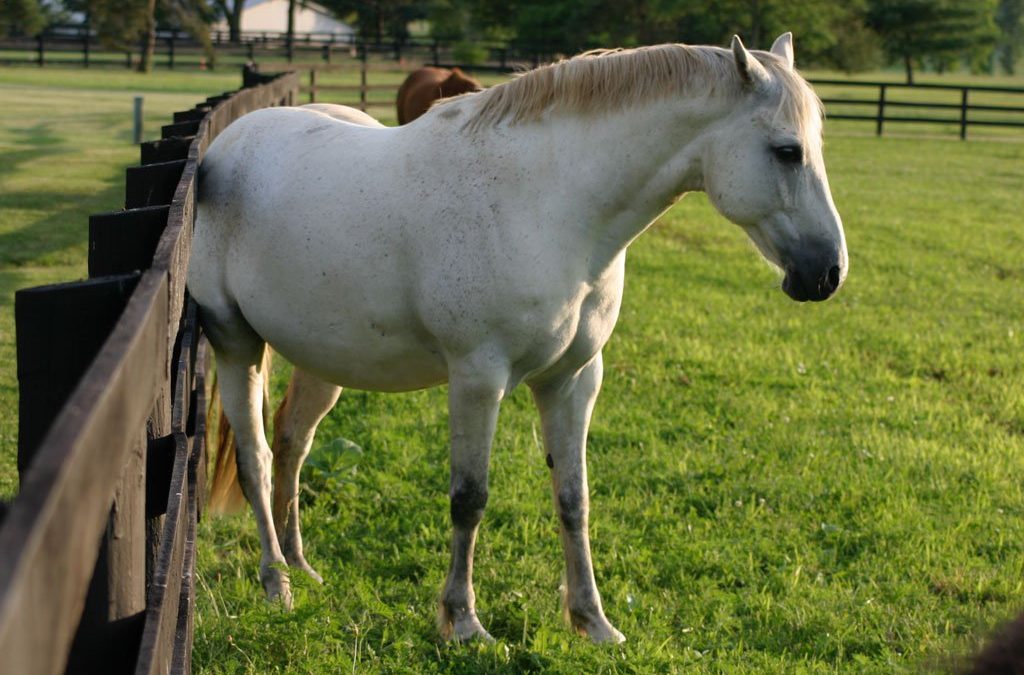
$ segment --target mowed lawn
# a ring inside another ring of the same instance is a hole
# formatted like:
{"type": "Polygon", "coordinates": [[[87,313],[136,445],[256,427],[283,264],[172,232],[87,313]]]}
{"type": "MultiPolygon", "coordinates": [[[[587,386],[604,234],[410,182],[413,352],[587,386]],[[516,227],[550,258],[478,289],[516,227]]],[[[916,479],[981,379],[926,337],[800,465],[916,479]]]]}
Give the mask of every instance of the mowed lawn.
{"type": "MultiPolygon", "coordinates": [[[[503,406],[492,458],[491,496],[477,548],[476,587],[480,618],[498,640],[496,645],[449,646],[438,640],[433,615],[448,561],[447,432],[444,389],[390,396],[348,390],[322,427],[304,474],[304,531],[308,558],[327,580],[322,588],[296,574],[296,609],[289,614],[263,601],[257,573],[259,546],[250,515],[204,520],[200,534],[194,667],[200,672],[776,672],[893,673],[942,668],[1024,605],[1024,219],[1024,139],[966,142],[931,136],[873,138],[871,126],[829,123],[826,156],[835,199],[846,226],[851,259],[848,283],[831,302],[812,305],[791,302],[738,228],[721,219],[699,193],[685,198],[631,248],[625,300],[617,331],[605,351],[606,377],[592,425],[589,458],[594,559],[607,613],[629,640],[621,647],[595,647],[568,632],[559,609],[561,554],[535,411],[525,387],[513,392],[503,406]]],[[[12,493],[16,420],[12,298],[15,287],[84,276],[86,213],[120,206],[124,166],[138,157],[129,140],[131,87],[63,81],[3,84],[9,71],[0,70],[0,148],[0,411],[4,494],[12,493]]],[[[177,94],[146,93],[153,131],[176,110],[237,83],[236,75],[193,79],[195,89],[161,74],[177,94]]],[[[279,398],[288,374],[282,366],[274,383],[279,398]]]]}

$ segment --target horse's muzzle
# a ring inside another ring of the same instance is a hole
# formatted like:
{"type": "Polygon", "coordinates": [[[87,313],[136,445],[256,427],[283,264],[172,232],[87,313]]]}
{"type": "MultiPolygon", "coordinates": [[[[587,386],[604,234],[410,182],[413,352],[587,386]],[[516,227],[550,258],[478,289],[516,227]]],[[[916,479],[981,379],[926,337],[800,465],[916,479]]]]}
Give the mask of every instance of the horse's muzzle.
{"type": "Polygon", "coordinates": [[[782,288],[791,298],[799,302],[812,301],[822,301],[828,299],[837,291],[841,284],[844,276],[838,263],[828,264],[817,263],[809,265],[787,266],[782,288]]]}

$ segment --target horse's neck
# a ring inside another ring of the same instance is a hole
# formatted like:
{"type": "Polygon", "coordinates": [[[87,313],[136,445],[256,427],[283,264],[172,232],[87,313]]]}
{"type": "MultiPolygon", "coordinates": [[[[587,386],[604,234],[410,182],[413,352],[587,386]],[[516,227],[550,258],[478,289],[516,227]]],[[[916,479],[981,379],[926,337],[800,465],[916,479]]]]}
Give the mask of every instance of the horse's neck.
{"type": "Polygon", "coordinates": [[[702,154],[708,130],[725,112],[702,104],[663,100],[633,110],[596,115],[585,119],[561,114],[543,123],[516,125],[507,129],[532,165],[537,197],[547,201],[544,212],[561,215],[556,221],[580,224],[581,243],[578,250],[584,251],[597,262],[611,263],[659,215],[684,193],[703,188],[702,154]]]}

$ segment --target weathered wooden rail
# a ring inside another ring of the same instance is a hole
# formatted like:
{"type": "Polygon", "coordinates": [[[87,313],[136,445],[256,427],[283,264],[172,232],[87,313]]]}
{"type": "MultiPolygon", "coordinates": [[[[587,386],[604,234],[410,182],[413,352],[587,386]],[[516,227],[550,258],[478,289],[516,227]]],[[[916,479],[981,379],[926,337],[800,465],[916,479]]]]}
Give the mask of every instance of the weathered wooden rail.
{"type": "Polygon", "coordinates": [[[197,195],[197,169],[210,143],[229,123],[253,109],[296,102],[299,81],[293,73],[275,76],[246,73],[243,90],[209,98],[164,127],[161,140],[141,144],[141,165],[127,169],[125,210],[89,217],[89,280],[21,290],[15,298],[20,396],[18,466],[22,485],[0,528],[0,671],[19,674],[84,673],[190,673],[193,619],[194,539],[205,496],[205,374],[208,351],[185,287],[197,195]]]}

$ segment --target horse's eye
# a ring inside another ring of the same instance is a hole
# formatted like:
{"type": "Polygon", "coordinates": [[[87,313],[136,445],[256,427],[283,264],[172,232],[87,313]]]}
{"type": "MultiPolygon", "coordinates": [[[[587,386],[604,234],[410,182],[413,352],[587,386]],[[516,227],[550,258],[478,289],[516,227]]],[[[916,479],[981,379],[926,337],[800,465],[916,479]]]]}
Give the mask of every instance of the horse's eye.
{"type": "Polygon", "coordinates": [[[784,163],[801,163],[803,160],[803,152],[801,146],[797,145],[787,145],[783,146],[772,147],[773,152],[778,159],[784,163]]]}

